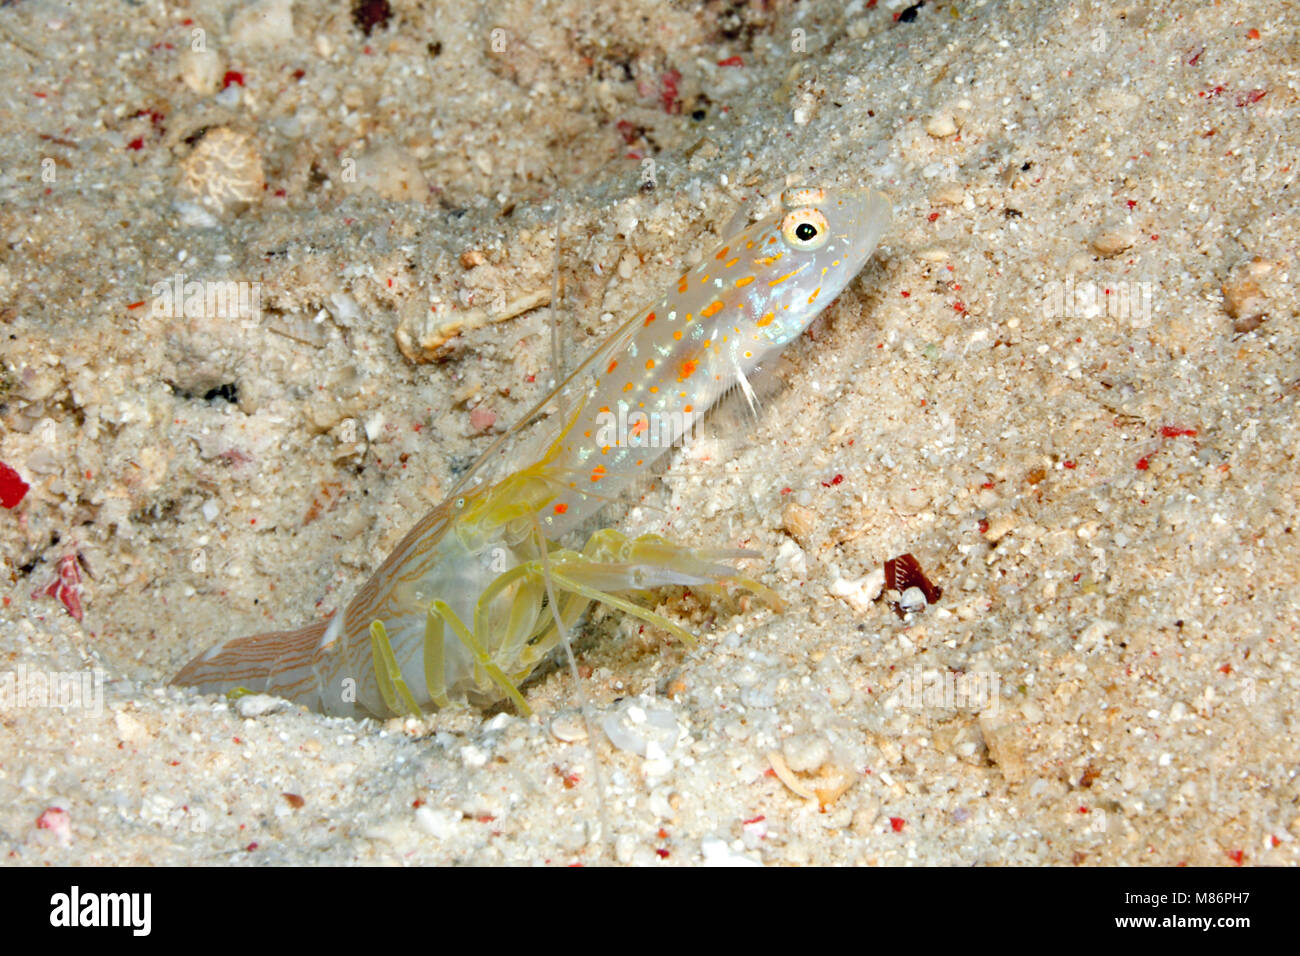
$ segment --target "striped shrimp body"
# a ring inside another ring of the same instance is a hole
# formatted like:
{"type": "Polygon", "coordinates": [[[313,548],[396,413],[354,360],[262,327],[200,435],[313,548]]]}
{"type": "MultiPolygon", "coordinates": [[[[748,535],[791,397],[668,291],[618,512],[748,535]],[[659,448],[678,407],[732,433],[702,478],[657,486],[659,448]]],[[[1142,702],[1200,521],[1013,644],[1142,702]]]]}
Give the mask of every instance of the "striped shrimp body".
{"type": "Polygon", "coordinates": [[[592,602],[605,603],[691,642],[692,634],[633,599],[655,587],[739,584],[780,606],[771,590],[737,574],[730,562],[748,552],[684,547],[650,534],[631,539],[612,529],[596,530],[579,549],[565,547],[606,504],[631,485],[724,393],[737,385],[751,395],[746,377],[805,328],[865,264],[891,217],[888,199],[879,191],[800,188],[782,194],[783,210],[731,238],[620,327],[515,429],[498,439],[444,502],[414,526],[339,615],[304,627],[229,640],[194,659],[173,680],[213,694],[240,689],[281,695],[325,713],[360,717],[414,714],[460,702],[483,705],[507,699],[528,713],[519,685],[566,636],[592,602]],[[551,432],[529,442],[521,438],[523,426],[544,416],[551,432]]]}

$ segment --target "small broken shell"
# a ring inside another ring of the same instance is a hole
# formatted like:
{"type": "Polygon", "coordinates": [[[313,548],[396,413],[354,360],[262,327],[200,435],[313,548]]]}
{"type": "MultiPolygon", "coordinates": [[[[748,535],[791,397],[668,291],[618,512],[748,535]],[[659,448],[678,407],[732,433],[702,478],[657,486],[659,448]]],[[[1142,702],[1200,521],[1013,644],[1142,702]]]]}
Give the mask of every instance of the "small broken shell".
{"type": "Polygon", "coordinates": [[[1111,257],[1116,256],[1128,249],[1134,244],[1134,239],[1131,233],[1123,230],[1112,230],[1097,235],[1092,239],[1091,246],[1095,252],[1104,257],[1111,257]]]}
{"type": "Polygon", "coordinates": [[[183,190],[192,194],[205,206],[218,213],[236,212],[251,204],[261,201],[265,185],[262,161],[256,142],[252,137],[223,126],[207,131],[191,153],[180,164],[180,184],[183,190]]]}
{"type": "Polygon", "coordinates": [[[916,558],[910,552],[885,561],[885,596],[901,619],[906,619],[909,614],[924,610],[928,605],[937,602],[942,595],[943,589],[929,580],[916,558]]]}
{"type": "Polygon", "coordinates": [[[1269,307],[1266,295],[1258,284],[1252,279],[1234,275],[1222,284],[1225,311],[1234,321],[1234,331],[1241,333],[1252,331],[1261,325],[1269,307]]]}
{"type": "Polygon", "coordinates": [[[791,770],[782,754],[777,751],[770,751],[767,756],[773,772],[795,794],[809,800],[816,800],[823,811],[835,802],[857,782],[857,773],[833,761],[826,762],[814,773],[797,774],[791,770]]]}
{"type": "Polygon", "coordinates": [[[581,712],[575,711],[559,713],[551,720],[550,731],[555,738],[564,743],[575,743],[585,741],[588,737],[586,722],[581,712]]]}
{"type": "Polygon", "coordinates": [[[654,752],[658,757],[668,754],[675,749],[683,735],[681,725],[672,710],[651,698],[643,696],[624,700],[602,720],[601,726],[611,743],[619,749],[631,752],[644,757],[654,752]]]}
{"type": "Polygon", "coordinates": [[[871,603],[880,597],[885,584],[885,574],[883,569],[877,568],[862,578],[855,580],[848,580],[838,577],[833,580],[828,590],[831,595],[844,601],[857,613],[866,613],[870,608],[871,603]]]}
{"type": "Polygon", "coordinates": [[[926,596],[919,586],[911,586],[902,592],[898,600],[898,607],[904,614],[920,612],[927,607],[926,596]]]}

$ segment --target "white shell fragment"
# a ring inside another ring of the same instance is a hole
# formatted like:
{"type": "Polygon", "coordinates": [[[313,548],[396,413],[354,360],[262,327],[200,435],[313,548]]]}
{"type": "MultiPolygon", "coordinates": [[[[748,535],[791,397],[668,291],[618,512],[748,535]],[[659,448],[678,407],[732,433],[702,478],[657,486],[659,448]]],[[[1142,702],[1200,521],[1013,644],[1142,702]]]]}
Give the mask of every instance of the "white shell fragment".
{"type": "Polygon", "coordinates": [[[415,812],[417,826],[423,831],[437,840],[444,840],[450,838],[454,833],[461,815],[443,810],[436,810],[427,806],[421,806],[415,812]]]}
{"type": "Polygon", "coordinates": [[[830,746],[825,737],[819,734],[808,733],[787,737],[782,744],[782,754],[789,769],[798,772],[812,772],[821,767],[830,757],[830,746]]]}
{"type": "Polygon", "coordinates": [[[957,125],[951,114],[944,112],[931,116],[925,123],[926,132],[931,136],[937,138],[944,138],[954,135],[958,129],[957,125]]]}
{"type": "Polygon", "coordinates": [[[912,586],[903,591],[898,601],[899,607],[904,613],[914,613],[924,610],[928,604],[923,591],[918,587],[912,586]]]}
{"type": "Polygon", "coordinates": [[[232,42],[278,48],[291,43],[295,38],[292,10],[292,0],[257,0],[257,2],[248,3],[232,15],[229,24],[229,34],[232,42]]]}
{"type": "Polygon", "coordinates": [[[701,846],[704,866],[713,867],[757,867],[763,864],[740,853],[734,852],[726,842],[720,839],[715,838],[703,840],[701,846]]]}
{"type": "Polygon", "coordinates": [[[672,710],[654,698],[644,695],[622,701],[615,710],[602,719],[602,728],[613,745],[618,748],[641,756],[662,757],[675,749],[685,732],[672,710]]]}
{"type": "Polygon", "coordinates": [[[562,742],[571,743],[585,741],[588,736],[585,720],[580,712],[566,712],[555,715],[550,724],[550,730],[553,736],[562,742]]]}
{"type": "Polygon", "coordinates": [[[178,65],[182,80],[189,89],[201,96],[209,96],[217,93],[224,73],[225,66],[220,54],[210,49],[186,49],[178,56],[178,65]]]}
{"type": "Polygon", "coordinates": [[[845,601],[855,612],[864,613],[869,610],[872,602],[879,598],[884,587],[885,577],[883,568],[876,568],[860,579],[852,580],[837,577],[829,587],[830,594],[845,601]]]}
{"type": "Polygon", "coordinates": [[[291,705],[284,698],[263,694],[249,694],[237,698],[235,702],[236,709],[241,716],[247,718],[255,718],[284,709],[291,705]]]}
{"type": "Polygon", "coordinates": [[[1129,248],[1134,244],[1134,238],[1132,234],[1123,230],[1114,230],[1101,233],[1094,237],[1091,244],[1094,251],[1104,257],[1112,257],[1118,255],[1129,248]]]}

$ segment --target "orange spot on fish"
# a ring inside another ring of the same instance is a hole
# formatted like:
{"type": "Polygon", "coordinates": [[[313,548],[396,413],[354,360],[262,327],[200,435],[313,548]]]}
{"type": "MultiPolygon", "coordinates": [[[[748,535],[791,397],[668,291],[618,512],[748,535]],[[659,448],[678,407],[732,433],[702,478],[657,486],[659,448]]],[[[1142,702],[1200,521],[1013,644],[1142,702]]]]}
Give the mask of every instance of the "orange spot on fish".
{"type": "Polygon", "coordinates": [[[656,319],[656,315],[654,312],[650,312],[647,316],[644,323],[647,326],[654,322],[656,319]]]}
{"type": "Polygon", "coordinates": [[[706,318],[712,317],[724,307],[720,300],[716,300],[701,311],[701,315],[706,318]]]}
{"type": "Polygon", "coordinates": [[[693,375],[698,370],[698,361],[694,359],[686,359],[681,362],[678,368],[678,377],[679,381],[684,381],[693,375]]]}
{"type": "Polygon", "coordinates": [[[606,468],[602,465],[598,465],[592,470],[591,479],[592,483],[597,482],[606,476],[606,468]]]}
{"type": "Polygon", "coordinates": [[[607,368],[607,374],[613,372],[617,367],[619,363],[617,359],[610,362],[607,368]]]}
{"type": "Polygon", "coordinates": [[[756,325],[761,328],[766,326],[772,323],[774,319],[774,312],[767,312],[762,318],[757,321],[756,325]]]}
{"type": "Polygon", "coordinates": [[[553,508],[554,513],[561,515],[565,514],[569,508],[566,503],[561,502],[555,504],[553,508]]]}
{"type": "Polygon", "coordinates": [[[752,275],[737,280],[736,285],[737,288],[742,288],[753,282],[755,277],[752,275]]]}
{"type": "Polygon", "coordinates": [[[647,371],[655,369],[655,361],[652,359],[646,361],[646,367],[647,371]]]}
{"type": "Polygon", "coordinates": [[[724,247],[717,253],[715,258],[721,261],[726,257],[729,252],[729,247],[724,247]]]}

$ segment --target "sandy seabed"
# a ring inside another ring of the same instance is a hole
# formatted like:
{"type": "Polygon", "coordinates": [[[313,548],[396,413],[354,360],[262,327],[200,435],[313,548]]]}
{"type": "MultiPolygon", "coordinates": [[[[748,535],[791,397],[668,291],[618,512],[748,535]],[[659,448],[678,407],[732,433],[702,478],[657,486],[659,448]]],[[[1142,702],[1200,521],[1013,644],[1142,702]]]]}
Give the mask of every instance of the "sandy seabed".
{"type": "Polygon", "coordinates": [[[8,580],[0,615],[0,838],[7,863],[444,863],[1275,864],[1300,860],[1296,737],[1300,355],[1296,314],[1297,18],[1268,3],[651,3],[392,3],[388,19],[320,2],[23,3],[0,9],[0,345],[0,555],[8,580]],[[702,636],[689,648],[616,613],[593,611],[579,645],[585,690],[600,721],[650,715],[672,733],[646,755],[598,741],[606,823],[599,833],[593,761],[566,670],[547,668],[525,688],[534,718],[463,710],[388,722],[330,719],[261,697],[227,702],[166,685],[183,662],[222,638],[314,620],[333,612],[499,431],[546,394],[557,321],[567,358],[578,357],[744,218],[767,214],[787,184],[880,185],[894,198],[896,219],[870,265],[769,373],[775,387],[758,419],[740,417],[694,446],[617,521],[624,531],[760,552],[745,569],[786,597],[788,608],[665,590],[658,607],[702,636]],[[912,552],[945,593],[907,621],[872,596],[885,559],[912,552]],[[166,310],[177,281],[230,285],[243,308],[166,310]],[[78,706],[50,707],[40,689],[61,674],[89,684],[78,706]],[[557,255],[564,301],[548,307],[557,255]]]}

